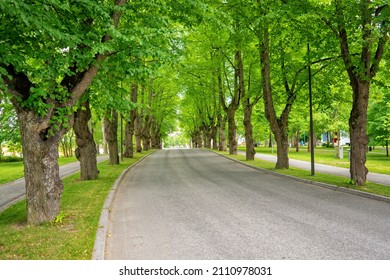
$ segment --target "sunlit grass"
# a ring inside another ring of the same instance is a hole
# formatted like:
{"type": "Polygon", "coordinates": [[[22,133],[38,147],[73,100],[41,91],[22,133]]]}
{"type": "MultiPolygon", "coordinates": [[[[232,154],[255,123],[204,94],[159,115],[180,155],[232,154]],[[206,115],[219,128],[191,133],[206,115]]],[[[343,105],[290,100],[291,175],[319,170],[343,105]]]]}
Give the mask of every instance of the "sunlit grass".
{"type": "MultiPolygon", "coordinates": [[[[376,147],[374,150],[367,153],[367,159],[366,166],[370,172],[385,174],[390,174],[390,157],[387,157],[384,148],[380,147],[376,147]]],[[[339,167],[349,168],[348,151],[349,147],[347,145],[343,150],[344,159],[335,159],[335,149],[333,148],[315,147],[315,162],[317,163],[326,164],[339,167]]],[[[300,152],[296,152],[294,147],[289,149],[289,158],[294,159],[306,161],[311,161],[311,154],[307,151],[307,147],[301,147],[299,151],[300,152]]],[[[276,148],[262,147],[255,148],[257,153],[270,154],[276,155],[276,148]]],[[[245,147],[239,147],[239,150],[245,150],[245,147]]]]}
{"type": "Polygon", "coordinates": [[[71,259],[74,260],[91,259],[98,223],[104,202],[109,191],[121,172],[147,154],[151,152],[136,153],[134,159],[126,159],[119,165],[108,165],[107,161],[97,165],[100,171],[98,180],[79,182],[79,174],[71,175],[64,180],[64,191],[61,202],[61,212],[58,217],[57,222],[45,224],[38,226],[28,226],[26,223],[26,204],[25,200],[14,205],[0,213],[0,259],[23,259],[46,260],[50,259],[61,260],[71,259]]]}
{"type": "Polygon", "coordinates": [[[390,187],[374,183],[368,182],[367,181],[366,186],[355,186],[350,184],[348,179],[344,177],[320,173],[316,172],[315,176],[311,176],[310,171],[302,169],[291,167],[288,169],[275,169],[275,164],[271,162],[259,159],[256,158],[254,161],[247,161],[244,155],[239,154],[237,155],[231,155],[227,152],[218,152],[218,153],[254,166],[257,167],[279,173],[312,181],[315,181],[329,184],[341,187],[363,191],[384,196],[390,197],[390,187]]]}

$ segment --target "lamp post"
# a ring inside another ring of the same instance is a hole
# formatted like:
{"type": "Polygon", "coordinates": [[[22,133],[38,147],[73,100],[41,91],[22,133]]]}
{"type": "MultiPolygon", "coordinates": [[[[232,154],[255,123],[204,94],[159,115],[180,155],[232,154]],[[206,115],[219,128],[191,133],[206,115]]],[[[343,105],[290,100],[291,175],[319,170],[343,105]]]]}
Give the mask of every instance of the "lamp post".
{"type": "Polygon", "coordinates": [[[311,69],[310,50],[310,45],[311,44],[307,43],[308,63],[308,76],[309,94],[309,98],[310,118],[310,135],[311,155],[311,176],[315,176],[315,172],[314,153],[314,133],[313,114],[313,110],[312,105],[313,107],[312,100],[312,80],[311,69]]]}

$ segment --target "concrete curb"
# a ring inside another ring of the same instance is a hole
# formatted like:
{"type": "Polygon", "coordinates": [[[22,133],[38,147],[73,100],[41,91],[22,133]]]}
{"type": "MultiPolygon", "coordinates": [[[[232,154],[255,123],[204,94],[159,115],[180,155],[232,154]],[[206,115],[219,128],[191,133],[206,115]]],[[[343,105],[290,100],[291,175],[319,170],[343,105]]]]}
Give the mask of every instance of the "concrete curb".
{"type": "Polygon", "coordinates": [[[104,260],[106,240],[107,233],[109,220],[109,215],[115,195],[119,186],[123,180],[125,176],[130,170],[141,162],[150,155],[156,151],[146,155],[131,165],[121,173],[114,183],[109,192],[104,203],[100,217],[98,227],[94,244],[94,247],[92,255],[92,260],[104,260]]]}
{"type": "Polygon", "coordinates": [[[390,203],[390,197],[387,197],[357,190],[350,189],[329,184],[305,179],[292,176],[265,169],[257,167],[227,156],[223,155],[211,150],[206,150],[223,157],[227,159],[248,167],[255,170],[260,171],[271,174],[281,177],[290,178],[290,179],[319,187],[326,188],[332,190],[351,194],[383,202],[390,203]]]}

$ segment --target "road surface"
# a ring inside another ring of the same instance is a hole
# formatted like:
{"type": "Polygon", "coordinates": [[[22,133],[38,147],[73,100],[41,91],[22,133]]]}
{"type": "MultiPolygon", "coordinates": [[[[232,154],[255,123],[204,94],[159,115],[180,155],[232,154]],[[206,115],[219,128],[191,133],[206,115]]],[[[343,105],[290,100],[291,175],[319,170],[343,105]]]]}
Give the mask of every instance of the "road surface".
{"type": "Polygon", "coordinates": [[[182,259],[186,260],[195,259],[279,259],[390,259],[390,204],[318,187],[252,169],[207,151],[195,149],[191,150],[164,150],[155,152],[127,173],[117,191],[111,211],[106,244],[105,259],[182,259]]]}
{"type": "MultiPolygon", "coordinates": [[[[24,177],[15,181],[0,186],[0,212],[6,208],[10,205],[16,202],[25,197],[25,182],[24,177]]],[[[60,177],[63,178],[74,173],[79,171],[80,165],[78,161],[60,166],[60,177]]],[[[98,162],[101,162],[108,159],[108,156],[100,156],[97,158],[98,162]]]]}

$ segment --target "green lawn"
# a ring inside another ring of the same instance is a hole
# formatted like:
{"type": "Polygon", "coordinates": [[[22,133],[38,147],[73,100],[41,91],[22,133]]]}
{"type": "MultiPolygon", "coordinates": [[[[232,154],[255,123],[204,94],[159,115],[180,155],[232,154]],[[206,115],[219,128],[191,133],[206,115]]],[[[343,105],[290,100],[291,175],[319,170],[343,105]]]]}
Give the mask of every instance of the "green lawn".
{"type": "Polygon", "coordinates": [[[64,181],[64,191],[61,202],[61,212],[57,219],[57,222],[45,224],[38,226],[28,226],[26,223],[26,204],[25,200],[14,205],[0,213],[0,259],[46,260],[50,259],[59,260],[87,260],[91,259],[98,223],[103,205],[109,191],[120,174],[129,166],[152,151],[140,154],[136,153],[134,159],[127,159],[119,165],[108,165],[106,161],[98,165],[100,172],[98,180],[79,182],[79,173],[68,177],[64,181]]]}
{"type": "Polygon", "coordinates": [[[218,152],[218,153],[254,166],[271,171],[276,172],[295,177],[306,179],[311,181],[315,181],[329,184],[341,187],[358,190],[366,192],[380,195],[390,197],[390,187],[382,185],[369,182],[366,183],[366,186],[355,186],[350,184],[348,179],[344,177],[319,173],[317,171],[315,176],[311,176],[310,171],[291,167],[288,169],[275,169],[275,164],[271,162],[258,159],[256,159],[253,161],[246,161],[245,156],[240,154],[235,156],[227,154],[229,152],[218,152]]]}
{"type": "MultiPolygon", "coordinates": [[[[366,165],[370,172],[385,174],[390,174],[390,157],[386,157],[385,149],[381,147],[377,147],[372,151],[368,152],[366,165]]],[[[318,163],[347,168],[349,168],[348,153],[347,149],[350,147],[344,147],[344,159],[335,159],[335,152],[334,148],[316,147],[315,152],[315,162],[318,163]]],[[[301,147],[299,152],[295,152],[295,148],[290,148],[289,153],[289,158],[299,160],[310,161],[310,154],[307,150],[307,147],[301,147]]],[[[267,147],[257,147],[255,149],[257,153],[272,154],[272,149],[267,147]]],[[[276,148],[274,148],[273,153],[276,157],[276,148]]],[[[245,150],[245,147],[239,147],[239,150],[245,150]]]]}
{"type": "MultiPolygon", "coordinates": [[[[24,175],[24,169],[23,162],[21,161],[19,162],[1,162],[0,165],[0,185],[3,184],[16,180],[23,177],[24,175]]],[[[69,163],[73,162],[78,160],[74,157],[63,157],[59,158],[59,166],[69,163]]]]}

